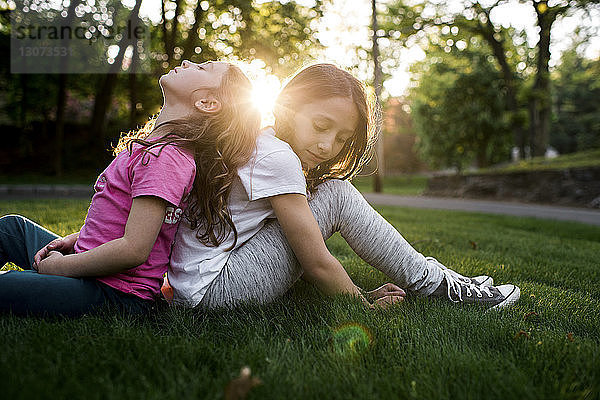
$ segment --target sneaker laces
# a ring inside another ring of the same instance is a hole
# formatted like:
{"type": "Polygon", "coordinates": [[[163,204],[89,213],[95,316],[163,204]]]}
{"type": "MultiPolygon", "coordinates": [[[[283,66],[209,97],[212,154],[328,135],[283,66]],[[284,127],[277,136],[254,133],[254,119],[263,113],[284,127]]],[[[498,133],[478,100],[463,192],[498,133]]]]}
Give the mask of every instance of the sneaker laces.
{"type": "Polygon", "coordinates": [[[472,297],[474,291],[475,295],[479,298],[483,297],[484,292],[490,299],[494,296],[490,291],[489,287],[480,287],[474,284],[463,281],[454,277],[451,270],[444,268],[441,271],[445,280],[447,284],[447,291],[448,298],[452,301],[456,303],[463,301],[461,288],[464,287],[466,292],[467,297],[472,297]],[[459,300],[454,300],[451,295],[451,289],[455,293],[459,300]]]}

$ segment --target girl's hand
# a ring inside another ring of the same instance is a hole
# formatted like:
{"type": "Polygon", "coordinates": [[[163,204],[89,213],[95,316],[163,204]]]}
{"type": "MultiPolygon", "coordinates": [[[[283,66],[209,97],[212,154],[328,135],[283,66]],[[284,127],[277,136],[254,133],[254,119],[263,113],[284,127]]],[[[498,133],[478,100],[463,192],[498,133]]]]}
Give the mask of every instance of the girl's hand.
{"type": "Polygon", "coordinates": [[[89,250],[74,254],[63,254],[72,248],[75,237],[70,237],[68,241],[56,244],[61,251],[47,249],[47,256],[39,261],[34,267],[39,273],[72,277],[91,277],[112,275],[143,264],[148,258],[155,243],[165,218],[167,203],[164,199],[151,195],[134,197],[125,227],[124,236],[109,241],[89,250]]]}
{"type": "Polygon", "coordinates": [[[372,302],[368,300],[365,296],[361,294],[360,298],[363,304],[369,309],[384,308],[384,309],[390,306],[398,303],[404,300],[404,296],[391,295],[387,295],[379,298],[372,302]]]}
{"type": "Polygon", "coordinates": [[[392,283],[387,283],[374,290],[365,293],[368,300],[373,303],[382,298],[390,296],[393,297],[400,297],[404,298],[406,296],[406,292],[402,289],[396,285],[392,283]]]}
{"type": "Polygon", "coordinates": [[[50,251],[47,256],[36,265],[36,269],[38,273],[42,274],[53,275],[61,275],[56,273],[55,273],[60,265],[64,256],[63,254],[57,251],[50,251]]]}
{"type": "Polygon", "coordinates": [[[393,305],[401,302],[404,301],[404,296],[392,295],[386,295],[386,296],[378,298],[372,305],[373,308],[379,307],[384,308],[386,308],[393,305]]]}
{"type": "Polygon", "coordinates": [[[372,291],[366,292],[361,290],[361,299],[366,306],[372,309],[374,309],[378,307],[385,308],[403,301],[406,294],[404,290],[397,286],[391,283],[387,283],[372,291]]]}
{"type": "Polygon", "coordinates": [[[74,246],[77,240],[79,233],[77,232],[72,234],[71,234],[64,237],[55,239],[49,243],[37,252],[34,257],[34,263],[33,268],[37,270],[37,265],[44,259],[48,256],[49,252],[53,251],[57,251],[64,255],[74,253],[74,246]]]}

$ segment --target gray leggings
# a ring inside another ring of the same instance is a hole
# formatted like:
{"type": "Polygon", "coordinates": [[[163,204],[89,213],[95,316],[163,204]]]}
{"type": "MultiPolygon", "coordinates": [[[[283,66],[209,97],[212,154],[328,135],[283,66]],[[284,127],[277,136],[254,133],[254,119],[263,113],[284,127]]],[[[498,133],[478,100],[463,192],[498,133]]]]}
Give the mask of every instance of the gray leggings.
{"type": "MultiPolygon", "coordinates": [[[[423,255],[415,250],[402,236],[399,232],[368,204],[359,191],[347,181],[329,180],[319,186],[317,191],[308,202],[325,240],[338,231],[356,253],[366,262],[380,270],[396,284],[410,292],[422,295],[429,295],[436,289],[442,279],[442,274],[438,268],[428,263],[423,255]]],[[[210,285],[200,304],[201,307],[210,308],[228,306],[250,301],[261,303],[267,303],[284,294],[302,276],[302,270],[277,220],[269,220],[259,232],[232,253],[220,274],[210,285]]]]}

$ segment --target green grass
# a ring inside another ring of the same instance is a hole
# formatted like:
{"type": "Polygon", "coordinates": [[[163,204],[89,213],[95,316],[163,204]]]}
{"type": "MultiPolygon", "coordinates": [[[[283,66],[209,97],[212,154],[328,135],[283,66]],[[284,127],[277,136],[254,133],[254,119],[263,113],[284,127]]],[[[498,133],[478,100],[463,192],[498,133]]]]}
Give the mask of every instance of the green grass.
{"type": "Polygon", "coordinates": [[[513,163],[501,168],[492,168],[478,171],[478,173],[516,172],[521,172],[556,169],[563,169],[600,166],[600,149],[598,149],[562,155],[555,158],[549,159],[542,157],[536,157],[529,160],[523,160],[516,163],[513,163]]]}
{"type": "MultiPolygon", "coordinates": [[[[404,175],[400,176],[385,176],[383,182],[383,193],[390,194],[410,196],[417,196],[422,194],[425,190],[428,178],[426,176],[418,175],[404,175]]],[[[361,176],[354,178],[352,182],[358,190],[364,193],[369,192],[373,192],[373,176],[361,176]]]]}
{"type": "MultiPolygon", "coordinates": [[[[2,397],[9,399],[49,397],[79,399],[223,399],[223,388],[246,365],[264,382],[250,392],[248,399],[308,398],[365,399],[597,399],[600,395],[600,278],[597,265],[600,252],[600,228],[582,224],[445,211],[379,207],[380,212],[393,223],[416,248],[465,274],[491,274],[498,283],[513,282],[522,288],[521,300],[513,307],[500,312],[485,312],[477,307],[462,307],[415,297],[392,309],[369,311],[348,297],[325,298],[305,283],[299,283],[290,294],[266,307],[248,306],[237,310],[204,312],[174,308],[162,310],[155,315],[139,319],[115,315],[87,317],[77,320],[45,320],[0,316],[2,397]]],[[[82,222],[87,201],[0,201],[0,213],[22,213],[64,235],[78,228],[82,222]]],[[[386,280],[356,257],[338,235],[327,241],[330,249],[348,269],[355,282],[369,289],[386,280]]]]}

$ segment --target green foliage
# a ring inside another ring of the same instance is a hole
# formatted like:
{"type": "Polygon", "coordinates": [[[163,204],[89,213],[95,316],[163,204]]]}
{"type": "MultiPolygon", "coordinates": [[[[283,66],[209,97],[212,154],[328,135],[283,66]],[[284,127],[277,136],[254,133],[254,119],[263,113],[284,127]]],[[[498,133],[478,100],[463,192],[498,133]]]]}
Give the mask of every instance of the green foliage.
{"type": "Polygon", "coordinates": [[[484,167],[492,163],[508,159],[511,139],[507,121],[503,82],[499,73],[484,51],[473,46],[462,51],[442,49],[433,45],[429,50],[427,59],[415,65],[412,72],[416,73],[416,85],[411,89],[412,114],[419,139],[418,146],[423,157],[434,167],[454,167],[460,170],[473,163],[480,167],[484,167]]]}
{"type": "MultiPolygon", "coordinates": [[[[405,44],[423,43],[426,39],[450,51],[455,44],[440,41],[440,33],[453,31],[452,41],[471,44],[477,40],[486,43],[486,53],[494,59],[503,76],[507,99],[509,126],[514,138],[514,144],[526,152],[528,148],[537,154],[543,154],[548,144],[548,136],[552,145],[573,151],[585,149],[575,145],[579,139],[586,146],[597,146],[597,135],[588,127],[596,124],[596,118],[590,114],[590,107],[582,101],[588,95],[579,95],[572,93],[565,87],[574,83],[556,82],[562,87],[559,91],[561,96],[567,96],[564,112],[556,118],[549,134],[551,86],[548,80],[550,29],[553,22],[559,18],[598,9],[598,0],[561,2],[551,4],[546,1],[529,0],[519,2],[528,5],[536,17],[536,35],[542,35],[534,47],[530,48],[526,30],[511,28],[495,23],[491,18],[496,8],[506,6],[505,2],[484,2],[469,0],[460,3],[436,2],[425,0],[408,4],[404,1],[398,0],[385,4],[386,12],[382,24],[386,38],[391,38],[405,44]],[[574,117],[581,113],[586,114],[582,118],[574,117]],[[583,133],[576,134],[577,129],[583,133]]],[[[586,31],[586,42],[598,35],[599,27],[593,24],[585,24],[577,28],[579,32],[586,31]]],[[[582,80],[598,80],[597,72],[582,80]]],[[[599,97],[589,93],[595,100],[599,97]]],[[[556,104],[561,105],[560,99],[556,104]]]]}
{"type": "MultiPolygon", "coordinates": [[[[318,45],[311,22],[321,16],[321,0],[317,1],[314,7],[303,6],[294,1],[274,1],[259,2],[240,0],[189,3],[179,0],[178,14],[167,14],[167,19],[155,27],[156,35],[165,41],[162,23],[166,25],[167,30],[173,29],[174,18],[178,18],[178,30],[171,37],[174,53],[169,55],[169,62],[161,62],[162,68],[177,65],[184,56],[197,61],[204,61],[217,58],[239,59],[247,61],[261,59],[277,73],[286,75],[301,65],[309,56],[311,47],[318,45]]],[[[165,8],[173,11],[176,7],[176,1],[165,1],[165,8]]],[[[156,50],[169,53],[170,49],[161,49],[162,45],[156,50]]]]}
{"type": "MultiPolygon", "coordinates": [[[[118,73],[115,82],[110,82],[106,74],[92,74],[68,75],[66,79],[64,148],[55,148],[58,141],[54,142],[58,99],[58,75],[10,75],[10,57],[0,59],[0,125],[8,126],[2,138],[5,145],[0,156],[14,156],[10,163],[6,161],[0,165],[18,169],[23,166],[31,170],[40,170],[38,163],[52,166],[52,158],[58,153],[64,154],[65,169],[104,165],[109,154],[106,149],[116,142],[121,133],[138,127],[159,110],[163,101],[157,80],[167,70],[187,59],[198,62],[214,59],[250,62],[255,59],[264,60],[268,71],[284,77],[314,58],[314,52],[320,46],[315,34],[315,22],[321,15],[321,0],[317,0],[312,8],[295,1],[248,1],[244,0],[208,1],[165,0],[164,5],[165,12],[161,21],[142,20],[147,33],[136,47],[144,56],[145,68],[129,66],[128,73],[118,73]],[[42,149],[36,147],[39,142],[51,144],[42,149]],[[93,122],[93,111],[98,104],[96,116],[93,122]],[[28,161],[33,158],[37,161],[33,164],[28,161]]],[[[115,26],[126,26],[125,20],[131,16],[133,5],[140,1],[124,4],[118,0],[104,0],[101,5],[92,1],[89,8],[83,8],[81,18],[91,20],[97,17],[111,19],[115,26]],[[90,6],[97,6],[104,11],[100,14],[90,6]]],[[[0,49],[9,54],[10,32],[9,3],[0,1],[0,49]]],[[[89,45],[101,48],[98,54],[107,54],[100,40],[89,45]]],[[[54,13],[66,10],[70,3],[59,3],[54,13]]],[[[154,5],[160,7],[161,1],[154,5]]]]}
{"type": "Polygon", "coordinates": [[[259,4],[255,4],[249,15],[249,21],[245,30],[248,35],[245,41],[245,48],[240,50],[239,55],[242,59],[251,60],[255,58],[260,58],[265,62],[269,69],[282,77],[288,76],[294,72],[308,60],[315,56],[315,51],[321,47],[315,36],[313,21],[321,17],[321,0],[312,8],[301,6],[295,2],[286,2],[272,1],[259,4]]]}
{"type": "Polygon", "coordinates": [[[550,143],[561,153],[568,153],[596,148],[600,148],[600,57],[594,60],[586,59],[579,55],[574,48],[562,54],[561,64],[557,67],[553,86],[555,117],[552,124],[550,143]]]}
{"type": "MultiPolygon", "coordinates": [[[[499,283],[513,282],[521,287],[521,299],[515,306],[500,312],[486,312],[476,307],[463,307],[416,297],[388,310],[368,310],[348,297],[325,298],[304,282],[299,282],[290,293],[267,307],[251,305],[232,310],[204,312],[166,307],[146,319],[111,314],[74,320],[23,318],[0,315],[0,367],[3,372],[3,397],[13,399],[37,399],[50,392],[55,398],[118,399],[182,399],[223,398],[223,389],[239,372],[246,365],[263,383],[250,391],[248,399],[346,399],[350,398],[447,399],[595,399],[600,395],[600,282],[597,269],[600,228],[581,224],[470,213],[385,207],[378,210],[422,253],[433,256],[465,275],[489,274],[499,283]],[[469,241],[478,243],[475,251],[469,241]]],[[[9,212],[23,213],[59,233],[66,234],[81,226],[87,201],[42,201],[12,202],[0,201],[0,215],[9,212]]],[[[360,260],[344,242],[338,234],[326,244],[347,269],[356,283],[370,289],[386,281],[383,275],[360,260]]]]}

